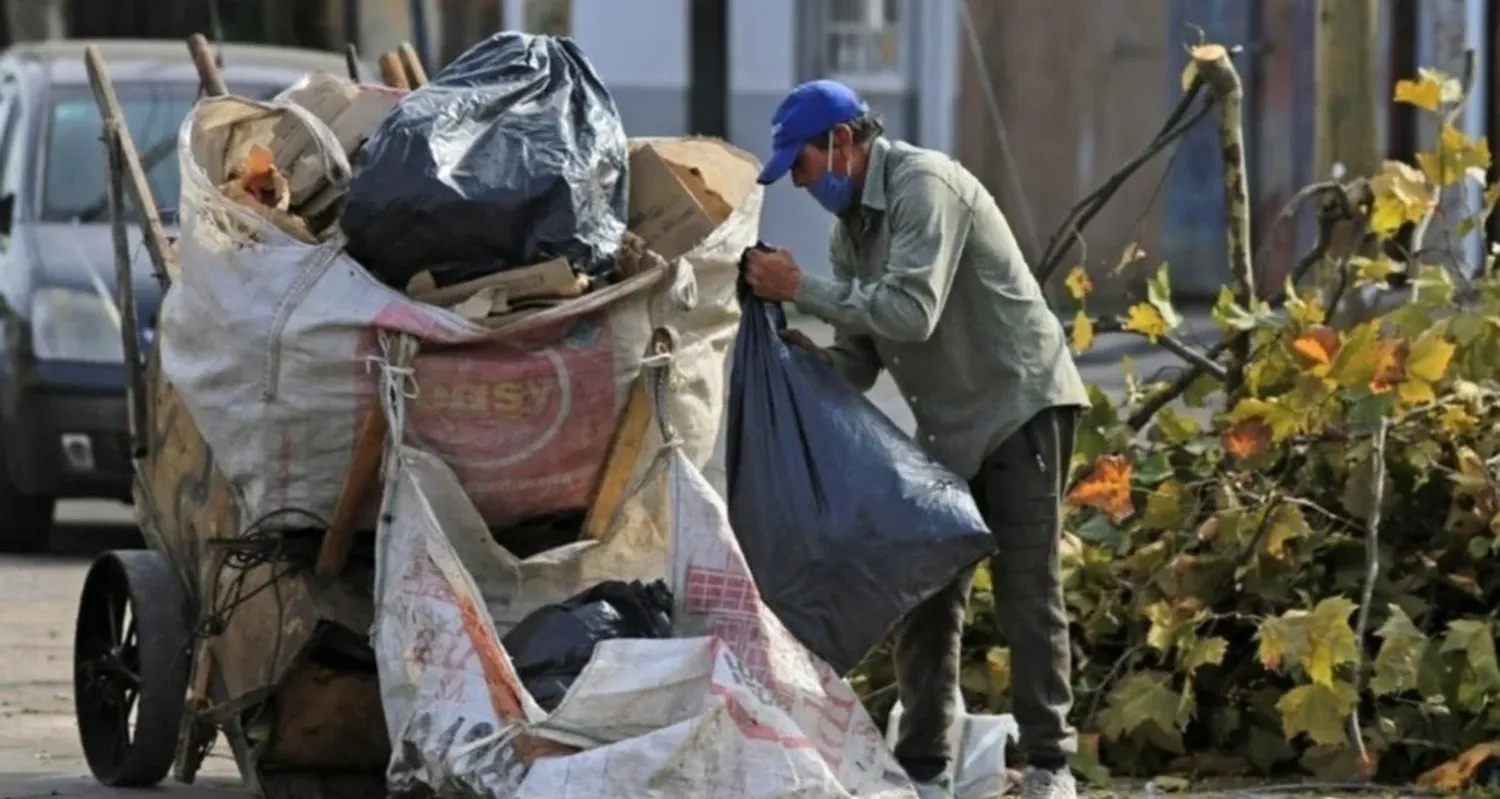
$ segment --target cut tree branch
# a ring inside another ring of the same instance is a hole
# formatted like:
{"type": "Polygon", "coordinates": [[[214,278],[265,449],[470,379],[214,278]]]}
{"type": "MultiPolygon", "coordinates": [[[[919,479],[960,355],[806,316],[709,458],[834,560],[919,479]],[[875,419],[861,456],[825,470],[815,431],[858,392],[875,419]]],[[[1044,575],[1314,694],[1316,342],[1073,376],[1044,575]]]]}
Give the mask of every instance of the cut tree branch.
{"type": "MultiPolygon", "coordinates": [[[[1209,88],[1219,108],[1219,134],[1228,225],[1226,238],[1232,290],[1237,302],[1244,308],[1254,308],[1256,284],[1250,245],[1250,205],[1242,124],[1243,86],[1227,49],[1223,45],[1205,44],[1192,48],[1191,55],[1193,67],[1209,88]]],[[[1229,346],[1231,359],[1225,390],[1233,394],[1243,385],[1245,368],[1250,356],[1250,337],[1237,337],[1229,346]]]]}
{"type": "MultiPolygon", "coordinates": [[[[1224,366],[1212,360],[1209,356],[1170,334],[1159,335],[1154,342],[1176,355],[1188,363],[1221,381],[1226,379],[1227,372],[1224,366]]],[[[1117,317],[1102,317],[1094,321],[1094,333],[1133,333],[1144,336],[1146,335],[1127,328],[1124,319],[1117,317]]],[[[1071,337],[1073,327],[1072,323],[1066,323],[1065,328],[1071,337]]]]}
{"type": "MultiPolygon", "coordinates": [[[[1367,680],[1365,665],[1364,644],[1375,586],[1379,573],[1379,532],[1386,474],[1386,448],[1388,420],[1383,418],[1379,422],[1374,435],[1374,444],[1371,459],[1372,485],[1370,493],[1371,506],[1366,527],[1365,552],[1365,572],[1354,632],[1359,645],[1355,669],[1357,694],[1363,694],[1367,680]]],[[[1359,709],[1357,703],[1351,711],[1348,723],[1349,736],[1354,743],[1362,765],[1370,763],[1360,723],[1359,709]]]]}
{"type": "MultiPolygon", "coordinates": [[[[1311,248],[1299,258],[1291,273],[1291,284],[1297,285],[1310,270],[1325,258],[1333,243],[1335,226],[1342,221],[1359,218],[1359,208],[1368,201],[1369,187],[1362,179],[1346,185],[1319,184],[1319,191],[1309,192],[1308,196],[1320,196],[1322,200],[1319,210],[1317,237],[1311,248]]],[[[1163,408],[1181,396],[1195,382],[1210,371],[1193,365],[1181,372],[1168,386],[1149,397],[1127,420],[1127,425],[1134,430],[1140,430],[1163,408]]],[[[1237,331],[1206,352],[1206,358],[1215,363],[1238,340],[1250,341],[1250,333],[1237,331]]],[[[1288,204],[1288,210],[1306,200],[1300,191],[1288,204]]],[[[1281,290],[1270,300],[1273,305],[1285,300],[1285,291],[1281,290]]],[[[1283,210],[1282,215],[1288,217],[1296,211],[1283,210]]]]}
{"type": "Polygon", "coordinates": [[[1203,80],[1194,81],[1187,89],[1153,141],[1138,155],[1126,164],[1071,209],[1060,226],[1049,239],[1044,253],[1037,263],[1036,275],[1038,282],[1046,286],[1076,242],[1081,241],[1081,232],[1127,180],[1146,163],[1184,135],[1213,108],[1214,101],[1211,97],[1189,116],[1187,112],[1203,88],[1203,80]]]}

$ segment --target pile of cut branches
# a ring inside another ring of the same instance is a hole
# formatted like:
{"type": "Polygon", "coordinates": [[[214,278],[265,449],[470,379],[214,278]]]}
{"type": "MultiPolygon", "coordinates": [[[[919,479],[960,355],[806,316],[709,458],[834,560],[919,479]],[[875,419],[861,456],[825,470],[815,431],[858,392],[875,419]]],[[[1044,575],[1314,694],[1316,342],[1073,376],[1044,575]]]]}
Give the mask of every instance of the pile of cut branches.
{"type": "MultiPolygon", "coordinates": [[[[1407,164],[1388,161],[1379,175],[1312,191],[1367,240],[1348,254],[1313,253],[1308,278],[1327,273],[1317,290],[1289,285],[1275,308],[1239,279],[1222,293],[1213,314],[1229,344],[1188,358],[1195,376],[1162,385],[1128,379],[1126,399],[1118,405],[1096,388],[1080,429],[1062,555],[1075,648],[1075,721],[1085,742],[1074,768],[1097,781],[1113,774],[1215,776],[1312,773],[1325,778],[1407,782],[1476,745],[1500,738],[1500,670],[1494,640],[1500,585],[1500,288],[1492,262],[1461,270],[1449,249],[1422,246],[1431,226],[1461,233],[1482,226],[1500,193],[1500,185],[1485,189],[1483,205],[1454,218],[1450,201],[1491,167],[1487,144],[1463,135],[1452,122],[1464,95],[1462,81],[1425,69],[1418,80],[1400,82],[1395,99],[1427,110],[1440,129],[1438,149],[1407,164]],[[1402,299],[1397,309],[1371,320],[1334,323],[1340,300],[1354,292],[1393,292],[1402,299]]],[[[988,575],[981,573],[972,600],[962,686],[972,711],[1008,708],[1009,656],[994,627],[988,575]]],[[[1178,322],[1164,268],[1124,318],[1103,321],[1083,314],[1072,325],[1075,348],[1082,350],[1101,323],[1165,340],[1178,322]]],[[[879,715],[893,698],[888,663],[877,654],[857,675],[879,715]]],[[[1085,307],[1090,286],[1081,269],[1065,282],[1085,307]]]]}

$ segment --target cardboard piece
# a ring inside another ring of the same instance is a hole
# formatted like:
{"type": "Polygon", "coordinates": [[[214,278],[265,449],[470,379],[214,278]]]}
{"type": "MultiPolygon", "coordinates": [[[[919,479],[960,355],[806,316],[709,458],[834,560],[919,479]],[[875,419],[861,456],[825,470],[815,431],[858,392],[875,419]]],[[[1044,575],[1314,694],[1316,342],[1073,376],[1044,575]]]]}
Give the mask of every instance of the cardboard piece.
{"type": "Polygon", "coordinates": [[[580,283],[566,259],[560,257],[535,265],[501,271],[476,279],[438,288],[430,273],[424,271],[414,276],[406,287],[407,295],[421,302],[443,306],[453,306],[487,289],[496,289],[509,302],[530,298],[547,297],[572,297],[581,295],[585,286],[580,283]]]}
{"type": "Polygon", "coordinates": [[[650,249],[670,260],[687,254],[727,220],[753,190],[759,168],[754,158],[724,141],[704,137],[635,140],[631,142],[628,229],[642,238],[650,249]]]}

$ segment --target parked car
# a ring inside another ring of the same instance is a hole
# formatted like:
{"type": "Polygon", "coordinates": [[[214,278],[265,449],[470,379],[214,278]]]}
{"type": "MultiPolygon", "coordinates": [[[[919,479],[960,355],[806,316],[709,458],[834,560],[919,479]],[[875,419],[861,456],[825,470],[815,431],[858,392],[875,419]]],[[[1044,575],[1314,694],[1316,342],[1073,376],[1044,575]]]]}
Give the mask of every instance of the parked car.
{"type": "MultiPolygon", "coordinates": [[[[91,498],[131,500],[132,473],[125,391],[124,347],[114,292],[115,268],[107,199],[107,165],[101,141],[102,124],[82,61],[86,42],[68,40],[17,45],[0,54],[0,457],[0,551],[34,551],[46,548],[58,499],[91,498]]],[[[180,125],[198,97],[198,79],[181,41],[101,40],[100,46],[152,192],[171,233],[181,184],[176,146],[180,125]]],[[[267,100],[313,70],[345,74],[343,57],[332,53],[250,45],[226,45],[221,48],[223,77],[233,94],[267,100]]],[[[149,345],[161,293],[142,245],[133,204],[127,200],[141,339],[149,345]]]]}

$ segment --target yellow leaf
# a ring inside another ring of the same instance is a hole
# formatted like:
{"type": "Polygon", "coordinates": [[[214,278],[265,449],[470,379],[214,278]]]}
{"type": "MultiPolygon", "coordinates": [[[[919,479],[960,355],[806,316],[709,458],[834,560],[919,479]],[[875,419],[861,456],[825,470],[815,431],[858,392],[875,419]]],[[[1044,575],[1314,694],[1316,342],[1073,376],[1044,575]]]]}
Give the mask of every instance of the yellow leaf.
{"type": "Polygon", "coordinates": [[[1263,619],[1257,632],[1258,656],[1263,666],[1270,670],[1281,671],[1302,659],[1306,644],[1306,629],[1310,615],[1304,610],[1290,610],[1277,617],[1263,619]]]}
{"type": "Polygon", "coordinates": [[[1290,690],[1277,702],[1276,707],[1282,716],[1284,734],[1289,741],[1301,733],[1306,733],[1313,743],[1330,746],[1346,745],[1345,722],[1357,699],[1356,691],[1346,682],[1340,681],[1326,685],[1320,684],[1300,685],[1290,690]]]}
{"type": "Polygon", "coordinates": [[[1068,500],[1075,505],[1083,507],[1093,507],[1108,514],[1112,520],[1118,522],[1135,512],[1131,496],[1131,483],[1132,465],[1127,457],[1120,455],[1109,455],[1099,459],[1088,477],[1078,483],[1068,494],[1068,500]]]}
{"type": "Polygon", "coordinates": [[[1370,187],[1374,196],[1374,205],[1371,215],[1371,230],[1378,235],[1387,236],[1395,232],[1405,223],[1420,221],[1437,204],[1438,188],[1431,183],[1423,172],[1399,161],[1385,161],[1381,174],[1370,180],[1370,187]]]}
{"type": "Polygon", "coordinates": [[[1436,82],[1424,79],[1419,81],[1401,80],[1396,83],[1393,99],[1397,102],[1409,104],[1434,112],[1438,110],[1441,104],[1441,90],[1436,82]]]}
{"type": "Polygon", "coordinates": [[[1404,270],[1402,267],[1389,258],[1383,256],[1378,258],[1369,258],[1361,256],[1356,256],[1349,259],[1350,264],[1356,268],[1355,286],[1362,286],[1378,282],[1385,282],[1391,274],[1404,270]]]}
{"type": "Polygon", "coordinates": [[[1319,325],[1324,321],[1325,317],[1324,311],[1315,300],[1305,300],[1297,293],[1296,288],[1290,276],[1287,277],[1284,293],[1286,297],[1285,307],[1290,319],[1299,325],[1319,325]]]}
{"type": "Polygon", "coordinates": [[[1193,674],[1197,668],[1206,665],[1217,665],[1221,663],[1227,651],[1227,641],[1221,637],[1214,636],[1205,638],[1194,638],[1191,643],[1183,645],[1180,649],[1179,666],[1189,675],[1193,674]]]}
{"type": "Polygon", "coordinates": [[[1248,397],[1239,401],[1226,417],[1232,425],[1252,419],[1260,419],[1268,426],[1272,444],[1302,432],[1303,424],[1302,414],[1277,400],[1248,397]]]}
{"type": "Polygon", "coordinates": [[[1431,384],[1438,383],[1444,377],[1455,349],[1454,345],[1440,336],[1428,333],[1421,336],[1413,343],[1406,359],[1405,368],[1408,379],[1416,379],[1431,384]]]}
{"type": "Polygon", "coordinates": [[[1380,365],[1381,351],[1380,322],[1376,320],[1357,326],[1346,334],[1328,376],[1343,388],[1364,388],[1374,380],[1380,365]]]}
{"type": "Polygon", "coordinates": [[[1289,560],[1287,546],[1290,542],[1307,534],[1309,530],[1306,520],[1298,506],[1290,503],[1280,503],[1272,510],[1270,519],[1266,520],[1267,527],[1264,544],[1264,552],[1271,558],[1282,561],[1289,560]]]}
{"type": "Polygon", "coordinates": [[[1079,310],[1075,317],[1072,333],[1072,344],[1075,354],[1082,354],[1090,348],[1094,340],[1094,326],[1092,320],[1083,310],[1079,310]]]}
{"type": "Polygon", "coordinates": [[[1141,521],[1143,528],[1149,530],[1171,530],[1181,523],[1186,514],[1184,503],[1184,490],[1182,484],[1175,480],[1167,480],[1150,493],[1147,498],[1146,508],[1141,521]]]}
{"type": "Polygon", "coordinates": [[[1479,183],[1484,184],[1484,173],[1490,167],[1491,155],[1485,138],[1472,139],[1451,124],[1445,124],[1440,135],[1437,151],[1420,153],[1415,157],[1424,174],[1437,186],[1446,187],[1457,183],[1466,177],[1477,173],[1479,183]]]}
{"type": "Polygon", "coordinates": [[[1144,335],[1153,343],[1169,332],[1168,322],[1156,307],[1148,303],[1139,303],[1130,307],[1128,311],[1128,316],[1123,326],[1127,330],[1133,331],[1144,335]]]}
{"type": "Polygon", "coordinates": [[[1359,656],[1359,648],[1353,631],[1349,625],[1348,618],[1356,608],[1353,602],[1343,597],[1330,597],[1319,602],[1309,616],[1305,629],[1306,637],[1303,665],[1313,683],[1326,686],[1334,685],[1333,672],[1336,667],[1346,663],[1353,663],[1359,656]]]}
{"type": "Polygon", "coordinates": [[[1069,272],[1064,282],[1074,300],[1082,300],[1092,292],[1093,285],[1083,266],[1079,265],[1073,267],[1069,272]]]}
{"type": "Polygon", "coordinates": [[[1473,416],[1462,406],[1450,405],[1444,408],[1437,420],[1440,427],[1447,435],[1451,437],[1460,435],[1472,429],[1476,422],[1473,416]]]}
{"type": "Polygon", "coordinates": [[[1145,608],[1145,615],[1150,624],[1146,637],[1147,644],[1163,654],[1171,651],[1190,619],[1182,617],[1167,601],[1159,601],[1145,608]]]}

